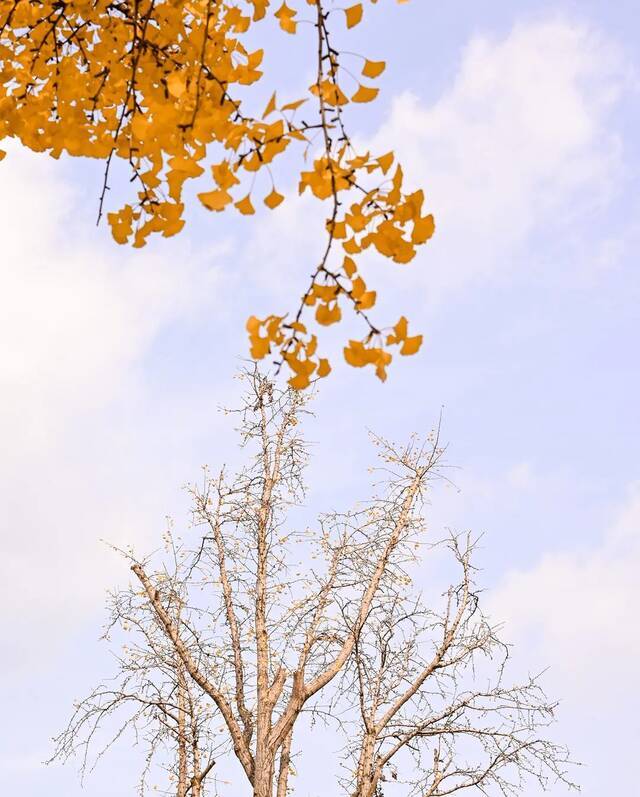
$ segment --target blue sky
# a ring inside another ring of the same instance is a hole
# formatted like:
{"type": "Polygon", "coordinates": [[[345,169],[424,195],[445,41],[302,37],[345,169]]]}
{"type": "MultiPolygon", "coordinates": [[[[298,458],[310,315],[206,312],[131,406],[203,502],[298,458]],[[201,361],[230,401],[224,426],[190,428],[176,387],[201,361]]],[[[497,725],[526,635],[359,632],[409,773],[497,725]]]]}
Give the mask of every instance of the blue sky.
{"type": "MultiPolygon", "coordinates": [[[[505,636],[516,644],[514,667],[549,670],[544,678],[549,693],[562,699],[557,732],[585,765],[577,775],[586,796],[630,792],[640,728],[638,698],[633,687],[640,654],[635,583],[640,565],[640,381],[637,364],[640,283],[637,266],[640,226],[639,73],[636,2],[413,2],[377,4],[349,39],[349,47],[388,61],[381,99],[352,118],[357,137],[383,152],[394,146],[415,184],[423,185],[438,222],[438,234],[408,269],[367,264],[386,296],[380,312],[393,319],[403,311],[426,336],[419,356],[393,363],[387,384],[339,363],[320,389],[308,434],[315,442],[309,511],[343,506],[367,495],[372,453],[367,428],[398,439],[430,427],[444,407],[444,433],[459,490],[443,488],[434,498],[430,518],[434,538],[445,525],[484,533],[480,562],[492,615],[506,621],[505,636]]],[[[4,516],[0,584],[2,612],[2,698],[6,729],[0,736],[0,781],[8,793],[72,797],[81,793],[73,768],[42,768],[51,736],[65,722],[71,702],[109,670],[109,653],[98,640],[105,590],[128,575],[99,540],[152,547],[168,512],[186,523],[182,483],[198,477],[200,465],[237,459],[232,428],[217,408],[237,397],[236,369],[245,353],[244,318],[288,304],[306,277],[308,255],[319,245],[316,206],[293,198],[274,213],[247,218],[212,216],[193,204],[184,234],[137,252],[118,247],[93,222],[101,172],[93,164],[55,163],[12,148],[0,168],[1,260],[0,333],[0,490],[4,516]]],[[[286,40],[270,31],[277,54],[268,62],[270,78],[293,96],[305,85],[305,71],[290,66],[304,55],[304,40],[286,40]]],[[[136,757],[122,749],[88,781],[82,793],[96,797],[127,792],[136,757]]],[[[304,797],[320,797],[308,775],[299,788],[304,797]]]]}

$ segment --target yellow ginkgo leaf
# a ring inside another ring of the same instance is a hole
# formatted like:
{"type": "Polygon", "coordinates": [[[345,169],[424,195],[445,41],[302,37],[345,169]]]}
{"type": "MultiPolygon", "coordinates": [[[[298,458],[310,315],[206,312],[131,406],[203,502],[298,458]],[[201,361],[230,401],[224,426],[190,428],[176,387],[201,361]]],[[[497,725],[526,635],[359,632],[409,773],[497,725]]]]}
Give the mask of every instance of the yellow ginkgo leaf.
{"type": "Polygon", "coordinates": [[[316,83],[309,88],[310,92],[316,96],[321,96],[324,101],[329,105],[336,106],[342,106],[349,102],[348,98],[338,84],[332,80],[323,80],[318,87],[316,83]]]}
{"type": "Polygon", "coordinates": [[[320,358],[319,361],[317,373],[317,376],[321,378],[326,377],[331,371],[331,367],[329,361],[325,358],[320,358]]]}
{"type": "Polygon", "coordinates": [[[175,218],[165,222],[162,232],[163,237],[171,237],[176,234],[180,232],[183,228],[185,224],[184,220],[180,218],[175,218]]]}
{"type": "Polygon", "coordinates": [[[393,163],[395,157],[393,152],[389,152],[384,155],[377,158],[376,160],[378,165],[384,174],[386,174],[390,168],[393,163]]]}
{"type": "Polygon", "coordinates": [[[269,0],[252,0],[252,4],[254,8],[253,20],[257,21],[265,17],[267,7],[269,3],[269,0]]]}
{"type": "Polygon", "coordinates": [[[255,213],[255,210],[251,202],[250,195],[248,195],[234,204],[241,214],[246,215],[251,215],[255,213]]]}
{"type": "Polygon", "coordinates": [[[372,308],[375,304],[376,300],[376,291],[365,291],[361,296],[356,305],[358,310],[364,310],[372,308]]]}
{"type": "Polygon", "coordinates": [[[278,18],[280,27],[286,32],[293,34],[296,32],[297,23],[294,20],[295,15],[296,17],[297,12],[286,5],[284,1],[283,4],[275,14],[276,18],[278,18]]]}
{"type": "Polygon", "coordinates": [[[343,349],[344,358],[348,364],[357,367],[364,367],[369,362],[368,353],[362,342],[355,340],[350,340],[348,346],[343,349]]]}
{"type": "Polygon", "coordinates": [[[184,72],[180,71],[173,71],[166,79],[167,89],[172,96],[179,98],[183,95],[186,89],[186,76],[184,72]]]}
{"type": "Polygon", "coordinates": [[[149,128],[149,122],[143,114],[138,113],[134,117],[131,123],[131,131],[136,138],[143,141],[146,137],[147,132],[149,128]]]}
{"type": "Polygon", "coordinates": [[[371,78],[375,78],[379,76],[383,72],[386,67],[386,61],[372,61],[367,59],[362,70],[362,74],[366,77],[371,78]]]}
{"type": "Polygon", "coordinates": [[[281,111],[291,110],[295,110],[308,101],[305,99],[299,99],[301,100],[294,101],[286,104],[281,107],[281,111]]]}
{"type": "Polygon", "coordinates": [[[266,355],[270,353],[270,344],[269,339],[257,337],[251,339],[251,345],[250,350],[251,356],[255,359],[263,359],[266,355]]]}
{"type": "Polygon", "coordinates": [[[273,209],[280,205],[284,199],[283,195],[279,193],[273,188],[271,192],[263,199],[264,203],[268,208],[273,209]]]}
{"type": "Polygon", "coordinates": [[[363,279],[359,277],[354,278],[352,281],[351,295],[357,302],[365,294],[366,290],[366,285],[363,279]]]}
{"type": "Polygon", "coordinates": [[[429,214],[428,216],[419,219],[415,222],[412,233],[411,239],[413,244],[422,244],[431,238],[435,230],[435,224],[433,215],[429,214]]]}
{"type": "Polygon", "coordinates": [[[127,243],[130,233],[124,227],[119,226],[111,225],[112,236],[117,243],[122,245],[127,243]]]}
{"type": "Polygon", "coordinates": [[[309,377],[306,373],[301,372],[292,377],[288,380],[288,384],[293,388],[297,390],[302,390],[309,386],[310,382],[309,377]]]}
{"type": "Polygon", "coordinates": [[[0,161],[4,160],[4,157],[5,159],[7,153],[4,150],[0,149],[0,161]]]}
{"type": "Polygon", "coordinates": [[[401,316],[399,320],[394,327],[395,334],[398,341],[402,341],[406,339],[408,330],[408,322],[405,316],[401,316]]]}
{"type": "Polygon", "coordinates": [[[307,357],[312,357],[315,353],[317,349],[317,335],[312,335],[309,341],[306,345],[306,351],[307,357]]]}
{"type": "Polygon", "coordinates": [[[339,306],[336,301],[331,308],[328,304],[319,304],[316,313],[316,319],[321,325],[328,326],[341,320],[341,311],[339,306]]]}
{"type": "Polygon", "coordinates": [[[225,160],[217,164],[212,165],[211,169],[214,179],[220,188],[227,189],[240,182],[238,179],[229,167],[229,163],[225,160]]]}
{"type": "Polygon", "coordinates": [[[356,265],[354,260],[350,256],[345,256],[343,264],[344,271],[350,279],[355,275],[356,271],[356,265]]]}
{"type": "Polygon", "coordinates": [[[213,190],[211,191],[197,194],[198,198],[207,209],[218,212],[223,210],[232,201],[232,197],[226,190],[213,190]]]}
{"type": "Polygon", "coordinates": [[[347,28],[351,28],[357,25],[361,21],[363,14],[363,8],[361,3],[358,3],[346,9],[345,10],[347,28]]]}
{"type": "Polygon", "coordinates": [[[336,222],[331,225],[327,224],[327,228],[332,234],[334,239],[342,239],[346,238],[346,225],[344,221],[339,221],[341,222],[336,222]]]}
{"type": "Polygon", "coordinates": [[[412,355],[418,352],[422,344],[423,339],[423,335],[419,335],[411,337],[407,337],[404,341],[402,346],[400,350],[400,354],[405,356],[412,355]]]}
{"type": "Polygon", "coordinates": [[[365,103],[373,101],[377,96],[379,92],[378,88],[360,85],[357,91],[351,98],[352,101],[358,103],[365,103]]]}
{"type": "Polygon", "coordinates": [[[276,110],[276,92],[273,93],[263,113],[262,118],[264,119],[276,110]]]}
{"type": "Polygon", "coordinates": [[[385,382],[387,378],[386,367],[386,363],[379,363],[376,367],[375,371],[376,375],[380,380],[380,381],[385,382]]]}
{"type": "Polygon", "coordinates": [[[312,287],[315,296],[324,302],[328,303],[337,297],[340,289],[339,289],[338,285],[322,285],[315,282],[312,287]]]}
{"type": "Polygon", "coordinates": [[[245,33],[249,29],[251,21],[251,17],[239,16],[233,26],[234,31],[238,33],[245,33]]]}
{"type": "MultiPolygon", "coordinates": [[[[295,34],[297,29],[297,22],[289,18],[283,18],[280,22],[280,27],[286,32],[290,34],[295,34]]],[[[291,381],[293,387],[293,382],[302,380],[306,380],[306,385],[308,385],[308,377],[301,375],[299,375],[292,380],[291,381]]]]}

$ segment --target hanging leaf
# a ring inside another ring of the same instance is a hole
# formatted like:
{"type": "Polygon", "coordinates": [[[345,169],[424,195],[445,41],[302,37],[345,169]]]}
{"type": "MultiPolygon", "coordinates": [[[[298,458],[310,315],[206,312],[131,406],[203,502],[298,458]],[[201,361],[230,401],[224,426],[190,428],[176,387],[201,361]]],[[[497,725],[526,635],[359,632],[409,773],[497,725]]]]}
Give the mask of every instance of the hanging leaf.
{"type": "Polygon", "coordinates": [[[251,202],[250,195],[248,195],[234,204],[241,214],[246,215],[251,215],[255,213],[255,210],[251,202]]]}
{"type": "Polygon", "coordinates": [[[362,72],[363,76],[370,78],[375,78],[379,76],[385,70],[386,66],[385,61],[376,61],[366,60],[362,72]]]}
{"type": "Polygon", "coordinates": [[[276,191],[275,188],[263,199],[264,203],[268,208],[273,209],[280,205],[284,199],[284,196],[276,191]]]}
{"type": "Polygon", "coordinates": [[[348,28],[352,28],[358,24],[359,24],[362,19],[363,15],[363,7],[361,3],[359,3],[346,9],[345,8],[346,22],[348,28]]]}
{"type": "Polygon", "coordinates": [[[358,89],[354,95],[352,95],[351,100],[358,103],[367,103],[373,101],[377,96],[379,92],[378,88],[360,85],[358,89]]]}

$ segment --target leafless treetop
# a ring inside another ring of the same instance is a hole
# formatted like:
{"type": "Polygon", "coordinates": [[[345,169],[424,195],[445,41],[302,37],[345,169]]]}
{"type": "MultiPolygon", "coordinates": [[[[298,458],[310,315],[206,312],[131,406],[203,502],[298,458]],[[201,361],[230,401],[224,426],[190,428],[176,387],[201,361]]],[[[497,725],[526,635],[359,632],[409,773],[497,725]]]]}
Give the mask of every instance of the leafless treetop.
{"type": "Polygon", "coordinates": [[[451,534],[445,543],[458,568],[458,578],[435,606],[414,592],[411,578],[415,565],[434,548],[425,529],[424,502],[432,482],[441,476],[443,450],[437,429],[423,441],[414,437],[402,448],[375,437],[380,462],[377,495],[350,511],[322,515],[312,530],[296,531],[289,526],[288,509],[303,502],[307,448],[300,431],[308,399],[296,391],[282,390],[255,370],[244,375],[248,389],[236,416],[248,463],[237,474],[205,472],[203,482],[190,488],[195,528],[183,539],[167,531],[164,554],[141,560],[129,555],[134,584],[110,596],[111,624],[132,631],[132,641],[119,652],[117,675],[79,703],[67,729],[56,740],[56,759],[80,751],[85,769],[95,740],[106,725],[115,729],[110,743],[132,730],[148,750],[139,787],[144,793],[152,764],[167,769],[166,794],[202,796],[214,781],[215,763],[227,755],[237,759],[246,785],[234,784],[234,792],[263,797],[284,797],[294,790],[292,755],[310,743],[300,718],[331,718],[343,770],[335,789],[354,797],[381,797],[382,793],[439,797],[469,788],[487,794],[515,795],[528,777],[543,785],[560,780],[569,785],[567,751],[546,738],[555,706],[544,694],[536,677],[515,685],[506,680],[507,649],[481,610],[472,562],[473,538],[451,534]],[[114,727],[111,716],[123,717],[122,724],[114,727]]]}

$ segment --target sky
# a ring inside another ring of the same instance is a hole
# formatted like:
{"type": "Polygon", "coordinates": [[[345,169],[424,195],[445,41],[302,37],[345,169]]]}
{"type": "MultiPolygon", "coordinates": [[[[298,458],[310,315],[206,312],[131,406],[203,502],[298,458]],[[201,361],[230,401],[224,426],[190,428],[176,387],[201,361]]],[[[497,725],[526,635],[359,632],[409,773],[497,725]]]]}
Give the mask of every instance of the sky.
{"type": "MultiPolygon", "coordinates": [[[[640,280],[636,263],[640,237],[640,49],[637,42],[637,1],[517,2],[378,3],[349,39],[349,47],[388,62],[380,100],[351,118],[356,139],[380,153],[395,148],[411,181],[423,187],[437,220],[437,234],[408,268],[372,262],[368,267],[384,298],[380,315],[406,314],[426,338],[420,354],[392,364],[387,383],[339,362],[319,391],[307,432],[313,444],[309,511],[343,508],[368,495],[373,454],[368,429],[398,440],[430,428],[441,413],[456,486],[437,491],[427,518],[435,538],[446,527],[483,533],[479,562],[486,605],[513,645],[514,667],[542,671],[547,692],[561,701],[554,735],[571,747],[584,797],[631,792],[640,733],[640,705],[635,684],[640,656],[636,582],[640,564],[640,383],[637,362],[640,280]]],[[[106,590],[128,578],[125,566],[103,543],[132,544],[142,553],[154,547],[168,514],[187,524],[184,483],[198,478],[201,466],[238,460],[232,424],[218,408],[238,400],[237,371],[246,355],[244,319],[285,305],[306,279],[308,254],[321,245],[314,202],[293,196],[276,211],[247,218],[211,215],[191,202],[184,233],[137,251],[117,246],[94,222],[101,174],[97,164],[52,161],[12,146],[0,167],[0,497],[3,529],[0,565],[1,669],[0,784],[23,797],[130,794],[136,756],[118,749],[81,788],[73,765],[46,767],[51,737],[65,724],[72,702],[110,671],[109,647],[99,641],[106,590]]],[[[285,43],[277,30],[267,32],[270,76],[293,96],[305,84],[303,39],[285,43]]],[[[312,778],[305,778],[297,794],[319,797],[312,778]]]]}

